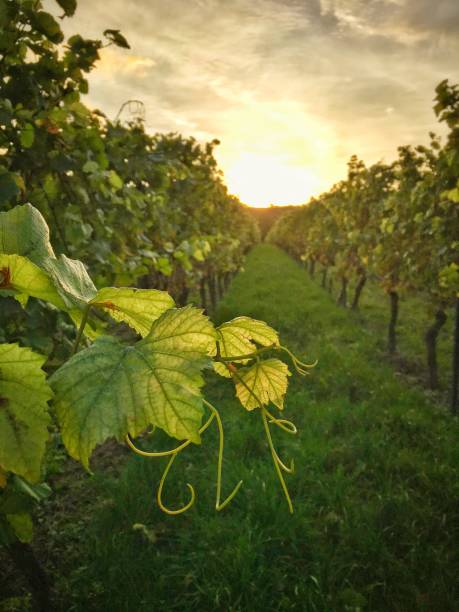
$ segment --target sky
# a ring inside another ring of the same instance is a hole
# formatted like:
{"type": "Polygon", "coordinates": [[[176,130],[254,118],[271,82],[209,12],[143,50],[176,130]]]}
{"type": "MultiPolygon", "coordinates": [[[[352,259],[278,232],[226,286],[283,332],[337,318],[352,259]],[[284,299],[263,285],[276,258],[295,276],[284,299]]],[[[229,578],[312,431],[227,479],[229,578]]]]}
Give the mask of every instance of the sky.
{"type": "MultiPolygon", "coordinates": [[[[428,143],[428,131],[443,132],[432,111],[435,85],[446,78],[459,83],[459,0],[103,0],[80,0],[75,16],[62,22],[66,34],[79,33],[90,38],[100,38],[105,28],[120,29],[131,45],[130,51],[113,47],[104,48],[98,67],[91,73],[87,103],[114,118],[123,102],[134,98],[144,102],[148,132],[179,132],[202,141],[221,140],[215,152],[229,190],[248,205],[259,206],[305,203],[311,196],[321,194],[346,175],[346,163],[353,153],[369,164],[380,160],[393,161],[398,145],[428,143]]],[[[51,0],[44,0],[45,7],[56,15],[61,12],[51,0]]]]}

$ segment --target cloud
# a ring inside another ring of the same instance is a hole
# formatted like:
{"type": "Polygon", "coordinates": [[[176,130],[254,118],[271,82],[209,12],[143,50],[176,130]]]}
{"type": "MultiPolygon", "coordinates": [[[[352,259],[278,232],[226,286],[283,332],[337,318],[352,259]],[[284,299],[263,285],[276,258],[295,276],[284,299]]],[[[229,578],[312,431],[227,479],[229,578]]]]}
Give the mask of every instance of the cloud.
{"type": "Polygon", "coordinates": [[[457,42],[457,35],[459,31],[459,3],[455,0],[391,0],[336,0],[333,5],[339,18],[350,25],[373,34],[378,31],[385,33],[389,36],[400,37],[406,42],[416,42],[422,39],[435,43],[438,38],[451,38],[451,42],[457,42]]]}
{"type": "MultiPolygon", "coordinates": [[[[110,47],[103,51],[100,67],[91,73],[89,103],[114,117],[123,102],[133,98],[145,101],[148,130],[177,131],[204,139],[218,138],[223,142],[217,153],[224,169],[232,177],[241,159],[279,159],[295,168],[306,166],[308,175],[317,177],[305,182],[304,200],[311,194],[310,189],[325,189],[345,174],[347,158],[355,152],[369,162],[395,157],[398,144],[428,142],[428,130],[439,130],[431,109],[434,86],[445,77],[459,82],[459,0],[257,0],[108,0],[104,3],[80,0],[75,18],[63,21],[67,34],[79,32],[88,37],[99,37],[105,28],[120,29],[132,46],[130,51],[110,47]]],[[[46,0],[48,9],[55,5],[46,0]]]]}

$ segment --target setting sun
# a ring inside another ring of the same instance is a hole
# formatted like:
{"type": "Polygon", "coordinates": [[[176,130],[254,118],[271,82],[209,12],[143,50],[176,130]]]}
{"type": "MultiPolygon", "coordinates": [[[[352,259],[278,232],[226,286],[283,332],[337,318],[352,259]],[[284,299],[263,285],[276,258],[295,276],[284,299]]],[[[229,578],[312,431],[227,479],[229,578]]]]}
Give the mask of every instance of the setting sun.
{"type": "Polygon", "coordinates": [[[230,191],[239,197],[243,202],[256,207],[266,207],[273,203],[298,204],[304,203],[319,187],[319,181],[307,168],[289,164],[285,157],[247,152],[241,154],[239,158],[231,164],[224,175],[230,191]]]}

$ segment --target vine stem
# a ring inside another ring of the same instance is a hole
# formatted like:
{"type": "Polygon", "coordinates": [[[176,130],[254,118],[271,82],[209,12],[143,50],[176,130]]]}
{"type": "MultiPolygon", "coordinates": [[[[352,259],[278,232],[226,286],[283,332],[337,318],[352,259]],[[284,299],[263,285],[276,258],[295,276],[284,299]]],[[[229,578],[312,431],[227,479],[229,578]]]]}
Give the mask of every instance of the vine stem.
{"type": "Polygon", "coordinates": [[[233,377],[237,379],[248,391],[255,399],[259,406],[268,443],[276,471],[288,504],[290,513],[293,514],[293,507],[286,483],[281,470],[283,470],[288,473],[294,473],[294,465],[292,460],[290,467],[285,465],[280,458],[274,447],[271,434],[269,427],[268,420],[291,434],[293,434],[297,432],[296,428],[293,423],[284,419],[278,420],[265,409],[257,395],[249,387],[239,374],[237,372],[233,371],[227,366],[233,377]],[[287,427],[286,424],[293,427],[287,427]]]}
{"type": "Polygon", "coordinates": [[[80,325],[78,330],[76,339],[73,347],[72,354],[73,356],[77,352],[81,339],[83,335],[84,329],[86,325],[91,307],[91,304],[86,304],[83,310],[83,313],[80,325]]]}
{"type": "Polygon", "coordinates": [[[194,488],[191,484],[187,483],[187,487],[188,487],[191,493],[190,501],[183,507],[177,510],[171,510],[164,505],[162,501],[162,493],[165,481],[167,477],[169,471],[173,463],[177,456],[178,452],[174,452],[170,457],[166,467],[161,478],[157,492],[157,503],[161,510],[167,514],[172,515],[179,515],[187,511],[194,504],[196,497],[194,488]]]}
{"type": "Polygon", "coordinates": [[[268,417],[265,409],[262,408],[261,412],[263,423],[269,446],[273,458],[273,462],[280,482],[286,498],[288,505],[290,513],[293,514],[293,507],[292,503],[282,472],[279,462],[283,465],[280,461],[276,451],[273,444],[271,433],[269,427],[268,421],[268,417]]]}
{"type": "Polygon", "coordinates": [[[275,349],[280,347],[276,347],[276,345],[269,345],[271,346],[261,348],[254,352],[243,355],[241,355],[226,357],[221,356],[221,354],[217,354],[216,361],[224,362],[240,361],[242,360],[254,358],[265,352],[269,350],[275,349]]]}
{"type": "MultiPolygon", "coordinates": [[[[157,458],[169,456],[170,458],[162,475],[157,492],[157,502],[161,510],[170,515],[178,515],[184,513],[194,504],[196,497],[195,491],[192,485],[187,482],[187,486],[191,493],[190,501],[183,507],[177,510],[171,510],[165,506],[162,500],[162,494],[166,478],[173,463],[178,454],[191,444],[191,440],[187,440],[175,448],[167,451],[159,451],[153,452],[140,450],[134,443],[129,433],[126,437],[126,442],[131,449],[137,454],[144,457],[157,458]]],[[[205,424],[198,430],[200,435],[209,427],[216,415],[213,411],[205,424]]]]}
{"type": "MultiPolygon", "coordinates": [[[[194,504],[196,497],[195,491],[192,485],[187,483],[191,496],[189,502],[183,507],[177,510],[172,510],[166,507],[162,500],[162,495],[166,478],[173,463],[178,454],[191,444],[190,439],[184,442],[175,448],[167,451],[161,451],[153,452],[140,450],[134,443],[129,433],[126,437],[126,444],[137,454],[144,457],[156,458],[169,456],[170,458],[162,475],[157,493],[157,501],[160,508],[166,513],[170,515],[178,515],[184,513],[194,504]]],[[[216,511],[222,511],[229,504],[238,492],[243,483],[241,479],[229,496],[221,503],[222,475],[224,440],[224,433],[222,421],[219,413],[215,407],[204,399],[204,404],[210,409],[211,413],[205,424],[200,428],[199,433],[202,434],[210,425],[214,419],[216,419],[219,432],[219,445],[217,469],[217,478],[216,511]]]]}
{"type": "Polygon", "coordinates": [[[224,445],[224,433],[223,426],[220,415],[214,406],[205,400],[204,403],[212,412],[212,416],[216,417],[219,433],[219,447],[217,469],[217,483],[216,504],[215,506],[217,511],[223,510],[232,500],[238,492],[244,481],[240,480],[231,493],[222,504],[221,502],[220,504],[222,483],[222,469],[224,445]]]}
{"type": "MultiPolygon", "coordinates": [[[[134,443],[130,435],[128,434],[125,439],[127,444],[134,452],[140,456],[154,458],[169,456],[179,453],[191,444],[191,440],[187,440],[175,448],[167,451],[144,451],[138,448],[134,443]]],[[[199,430],[199,434],[202,434],[210,425],[215,417],[216,416],[212,413],[208,420],[206,422],[199,430]]]]}
{"type": "Polygon", "coordinates": [[[287,353],[291,360],[292,360],[293,366],[297,372],[299,374],[303,376],[309,375],[308,369],[314,368],[318,363],[317,359],[313,364],[306,364],[298,359],[289,349],[281,345],[277,348],[287,353]]]}
{"type": "Polygon", "coordinates": [[[286,419],[279,419],[273,415],[265,408],[266,413],[270,420],[269,421],[270,424],[274,424],[287,433],[294,435],[298,433],[298,431],[294,423],[286,419]]]}
{"type": "Polygon", "coordinates": [[[244,355],[240,355],[223,357],[220,352],[217,341],[218,350],[214,361],[220,362],[226,365],[227,362],[242,361],[259,357],[264,352],[272,350],[283,351],[288,354],[296,371],[303,376],[308,374],[307,370],[315,367],[318,363],[317,359],[313,364],[307,364],[298,359],[289,349],[281,345],[272,345],[258,349],[258,350],[244,355]]]}

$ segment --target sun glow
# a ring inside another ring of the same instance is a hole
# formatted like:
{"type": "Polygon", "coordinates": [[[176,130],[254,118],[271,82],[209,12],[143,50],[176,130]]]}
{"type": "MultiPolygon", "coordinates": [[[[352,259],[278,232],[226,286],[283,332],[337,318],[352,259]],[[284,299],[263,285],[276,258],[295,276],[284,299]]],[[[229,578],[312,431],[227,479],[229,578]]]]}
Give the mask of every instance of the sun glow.
{"type": "Polygon", "coordinates": [[[320,181],[308,168],[291,164],[285,156],[265,155],[257,153],[244,152],[225,170],[225,180],[230,192],[238,196],[242,202],[255,207],[266,207],[272,204],[301,204],[306,202],[310,196],[318,190],[320,181]]]}

